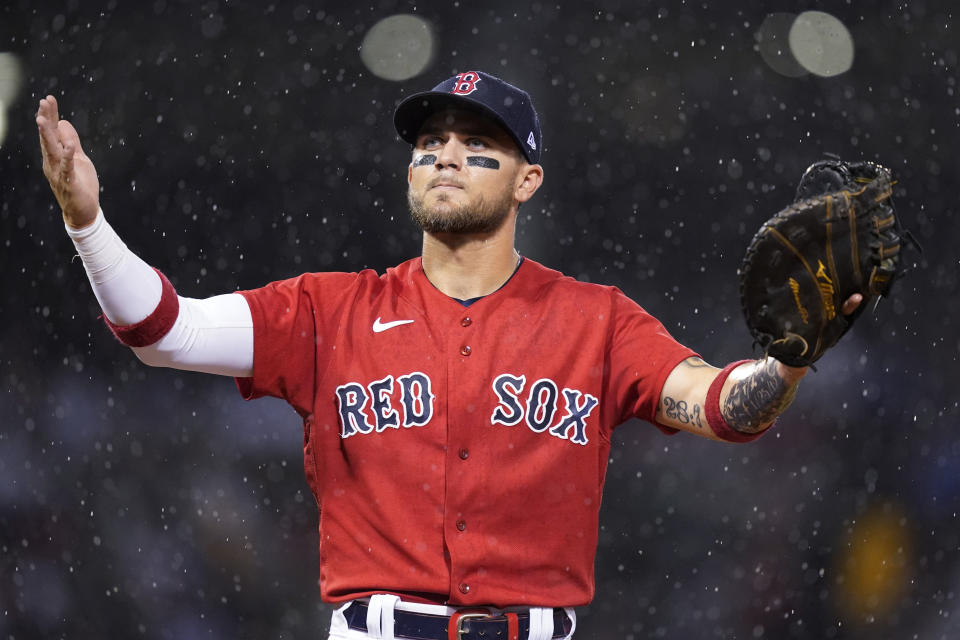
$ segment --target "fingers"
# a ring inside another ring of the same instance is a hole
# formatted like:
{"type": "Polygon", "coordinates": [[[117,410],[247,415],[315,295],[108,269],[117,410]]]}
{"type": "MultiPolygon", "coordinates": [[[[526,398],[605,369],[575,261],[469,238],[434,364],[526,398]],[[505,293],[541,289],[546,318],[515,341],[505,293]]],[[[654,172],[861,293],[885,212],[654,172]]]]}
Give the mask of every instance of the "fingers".
{"type": "Polygon", "coordinates": [[[44,171],[52,181],[56,176],[56,181],[62,186],[68,185],[72,178],[74,169],[74,160],[77,153],[83,154],[78,133],[69,121],[59,119],[58,104],[53,96],[49,95],[40,101],[36,118],[41,144],[41,149],[44,161],[44,171]]]}
{"type": "Polygon", "coordinates": [[[58,132],[58,126],[59,118],[56,100],[50,95],[40,101],[36,119],[40,138],[41,148],[44,158],[52,165],[58,164],[61,151],[61,145],[58,132]]]}
{"type": "Polygon", "coordinates": [[[56,122],[59,120],[58,109],[58,104],[56,100],[51,94],[40,100],[37,116],[42,116],[52,122],[56,122]]]}
{"type": "Polygon", "coordinates": [[[59,168],[60,180],[62,185],[68,185],[72,179],[74,168],[74,159],[76,148],[73,144],[66,144],[60,159],[59,168]]]}
{"type": "Polygon", "coordinates": [[[863,300],[863,295],[856,293],[850,296],[844,303],[842,306],[841,311],[843,315],[851,315],[859,306],[863,300]]]}
{"type": "Polygon", "coordinates": [[[70,122],[66,120],[60,120],[57,124],[59,138],[66,151],[67,147],[72,149],[71,154],[75,152],[83,153],[78,133],[70,122]]]}

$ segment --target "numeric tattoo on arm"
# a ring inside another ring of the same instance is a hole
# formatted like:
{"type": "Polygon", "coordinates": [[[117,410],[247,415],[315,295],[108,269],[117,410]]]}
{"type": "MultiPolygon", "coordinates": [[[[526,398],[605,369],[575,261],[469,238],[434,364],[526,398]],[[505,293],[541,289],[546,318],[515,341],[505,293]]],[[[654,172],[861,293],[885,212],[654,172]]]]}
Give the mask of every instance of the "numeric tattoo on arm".
{"type": "Polygon", "coordinates": [[[702,410],[699,404],[695,403],[691,405],[684,400],[676,400],[669,396],[664,396],[662,410],[665,416],[683,424],[688,424],[696,426],[699,428],[703,427],[701,419],[702,410]]]}
{"type": "Polygon", "coordinates": [[[770,358],[758,365],[750,375],[734,384],[722,408],[723,417],[732,428],[743,433],[753,434],[760,431],[786,409],[796,396],[797,384],[789,385],[778,373],[776,360],[770,358]]]}
{"type": "MultiPolygon", "coordinates": [[[[681,424],[695,426],[702,429],[705,417],[702,407],[696,403],[691,403],[686,400],[678,399],[668,396],[663,396],[661,404],[657,407],[657,412],[681,424]]],[[[688,357],[680,363],[680,366],[690,369],[713,368],[699,357],[688,357]]]]}

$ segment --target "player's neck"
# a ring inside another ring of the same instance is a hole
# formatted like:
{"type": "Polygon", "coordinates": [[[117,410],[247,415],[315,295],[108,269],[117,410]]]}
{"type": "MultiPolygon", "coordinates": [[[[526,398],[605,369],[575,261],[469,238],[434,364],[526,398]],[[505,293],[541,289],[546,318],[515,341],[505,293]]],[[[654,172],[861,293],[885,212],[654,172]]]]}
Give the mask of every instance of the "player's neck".
{"type": "Polygon", "coordinates": [[[457,299],[466,300],[487,295],[497,290],[509,279],[516,269],[519,257],[514,247],[514,229],[512,224],[506,224],[492,233],[450,236],[446,234],[424,234],[422,262],[425,273],[432,284],[444,294],[457,299]]]}

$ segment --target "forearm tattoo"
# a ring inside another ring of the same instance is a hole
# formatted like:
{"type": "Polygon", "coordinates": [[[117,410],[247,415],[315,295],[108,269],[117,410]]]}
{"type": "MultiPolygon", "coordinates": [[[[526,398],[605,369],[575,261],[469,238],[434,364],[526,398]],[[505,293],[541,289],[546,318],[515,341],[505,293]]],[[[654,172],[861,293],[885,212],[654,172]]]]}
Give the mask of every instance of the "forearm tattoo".
{"type": "MultiPolygon", "coordinates": [[[[682,424],[695,426],[701,430],[707,419],[700,404],[690,401],[669,396],[663,396],[662,401],[657,408],[657,414],[682,424]]],[[[682,362],[681,366],[691,369],[702,368],[710,368],[709,364],[698,358],[691,357],[682,362]]]]}
{"type": "Polygon", "coordinates": [[[784,411],[794,399],[797,388],[796,384],[789,385],[778,373],[776,360],[769,357],[766,361],[756,366],[751,374],[733,385],[728,396],[721,409],[724,418],[733,429],[743,433],[757,433],[784,411]]]}
{"type": "Polygon", "coordinates": [[[701,429],[703,428],[703,421],[707,419],[702,416],[702,410],[699,404],[675,399],[669,396],[664,396],[662,406],[659,410],[667,417],[685,425],[689,424],[701,429]]]}

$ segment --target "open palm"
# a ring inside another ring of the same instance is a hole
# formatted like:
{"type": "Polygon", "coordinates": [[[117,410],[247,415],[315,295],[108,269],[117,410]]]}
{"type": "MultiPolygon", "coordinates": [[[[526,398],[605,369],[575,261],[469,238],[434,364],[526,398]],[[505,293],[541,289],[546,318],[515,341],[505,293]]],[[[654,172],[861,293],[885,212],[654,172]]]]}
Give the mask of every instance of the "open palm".
{"type": "Polygon", "coordinates": [[[99,208],[99,183],[94,165],[88,156],[83,152],[77,132],[68,121],[59,119],[57,100],[52,96],[48,96],[40,101],[36,119],[39,132],[43,163],[43,171],[61,208],[65,222],[72,227],[79,228],[94,222],[99,208]]]}

